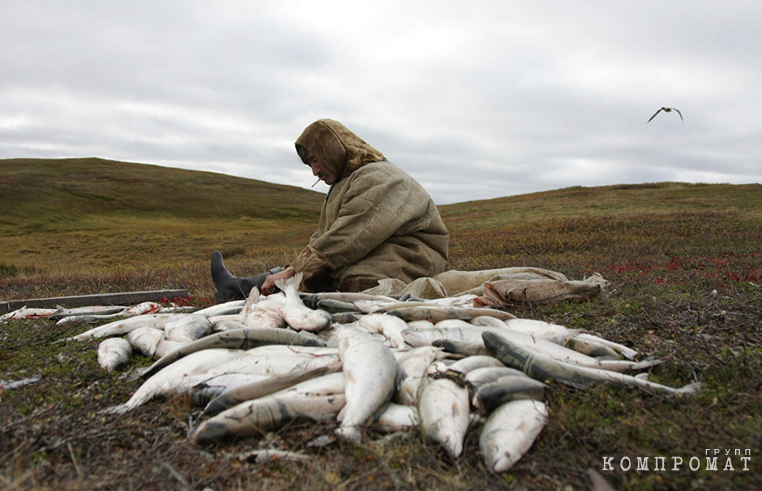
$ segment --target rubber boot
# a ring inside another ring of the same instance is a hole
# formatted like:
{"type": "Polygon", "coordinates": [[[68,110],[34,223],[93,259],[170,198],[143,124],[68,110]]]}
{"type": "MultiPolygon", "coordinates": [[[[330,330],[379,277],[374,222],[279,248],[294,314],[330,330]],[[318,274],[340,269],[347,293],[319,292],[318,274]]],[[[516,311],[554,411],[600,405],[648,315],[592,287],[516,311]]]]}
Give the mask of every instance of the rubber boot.
{"type": "Polygon", "coordinates": [[[220,303],[235,300],[239,300],[247,298],[253,287],[261,288],[267,276],[282,271],[282,267],[275,268],[267,272],[251,276],[247,278],[240,278],[233,275],[228,271],[224,265],[222,254],[215,250],[212,255],[211,264],[211,275],[216,288],[215,299],[220,303]]]}

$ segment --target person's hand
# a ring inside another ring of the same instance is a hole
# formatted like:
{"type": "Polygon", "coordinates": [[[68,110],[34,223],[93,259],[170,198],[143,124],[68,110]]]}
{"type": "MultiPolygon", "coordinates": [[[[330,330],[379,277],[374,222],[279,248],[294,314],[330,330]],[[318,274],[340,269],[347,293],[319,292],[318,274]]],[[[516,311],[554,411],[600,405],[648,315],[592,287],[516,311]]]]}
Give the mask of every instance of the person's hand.
{"type": "Polygon", "coordinates": [[[267,276],[263,284],[261,289],[261,293],[267,295],[275,293],[280,290],[275,286],[275,282],[282,279],[284,280],[289,278],[295,275],[295,269],[291,266],[290,266],[280,272],[276,273],[267,276]]]}

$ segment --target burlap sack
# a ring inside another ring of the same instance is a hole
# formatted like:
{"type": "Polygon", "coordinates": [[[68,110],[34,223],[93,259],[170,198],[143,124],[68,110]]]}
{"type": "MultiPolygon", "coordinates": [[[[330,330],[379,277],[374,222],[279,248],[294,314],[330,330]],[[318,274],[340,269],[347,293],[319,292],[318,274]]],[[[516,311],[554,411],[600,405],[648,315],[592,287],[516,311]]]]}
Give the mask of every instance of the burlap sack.
{"type": "Polygon", "coordinates": [[[483,283],[483,296],[474,299],[474,307],[491,307],[501,309],[512,304],[528,304],[532,305],[558,303],[565,301],[582,301],[597,298],[607,282],[597,273],[589,278],[579,281],[561,281],[549,278],[535,279],[500,278],[483,283]]]}
{"type": "Polygon", "coordinates": [[[471,271],[466,271],[450,270],[435,276],[434,279],[440,282],[448,295],[453,296],[465,294],[483,295],[482,287],[485,282],[500,279],[506,279],[510,278],[521,279],[553,279],[559,281],[568,281],[566,277],[560,273],[540,268],[530,267],[511,267],[498,269],[471,271]]]}
{"type": "Polygon", "coordinates": [[[558,302],[568,300],[581,300],[597,297],[608,282],[597,273],[583,281],[570,281],[561,273],[540,268],[530,267],[512,267],[507,268],[473,271],[465,271],[449,270],[432,278],[424,277],[407,284],[397,279],[390,278],[379,280],[379,285],[363,292],[375,295],[403,295],[407,294],[424,299],[431,299],[465,295],[475,295],[480,297],[474,301],[474,306],[487,306],[502,308],[511,303],[530,303],[534,304],[558,302]]]}

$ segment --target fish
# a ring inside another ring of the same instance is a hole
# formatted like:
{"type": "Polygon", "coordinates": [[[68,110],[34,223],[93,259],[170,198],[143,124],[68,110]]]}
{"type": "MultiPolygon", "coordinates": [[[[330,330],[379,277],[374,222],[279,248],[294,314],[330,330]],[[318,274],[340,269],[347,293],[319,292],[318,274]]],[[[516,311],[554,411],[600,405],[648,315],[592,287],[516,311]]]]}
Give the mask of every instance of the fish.
{"type": "Polygon", "coordinates": [[[298,371],[308,371],[323,367],[328,367],[330,371],[341,370],[342,364],[336,349],[303,347],[291,347],[279,345],[263,346],[245,351],[238,350],[238,355],[230,358],[221,363],[207,369],[203,373],[210,376],[231,373],[277,377],[298,371]]]}
{"type": "Polygon", "coordinates": [[[212,367],[240,355],[241,350],[216,349],[208,349],[191,354],[164,368],[149,378],[137,389],[126,403],[104,410],[108,413],[121,414],[129,411],[151,400],[157,396],[173,392],[182,382],[184,377],[207,372],[212,367]]]}
{"type": "Polygon", "coordinates": [[[304,304],[304,305],[312,309],[318,309],[318,303],[322,300],[333,300],[345,303],[353,303],[357,301],[373,301],[391,303],[398,302],[393,298],[380,295],[375,295],[358,292],[321,292],[319,293],[298,293],[304,304]]]}
{"type": "Polygon", "coordinates": [[[364,314],[355,312],[341,312],[331,314],[331,323],[345,324],[354,323],[358,321],[364,314]]]}
{"type": "Polygon", "coordinates": [[[117,320],[94,328],[64,340],[66,341],[85,341],[98,338],[126,334],[135,329],[142,327],[152,327],[164,330],[164,325],[177,319],[175,314],[147,314],[124,319],[117,320]]]}
{"type": "Polygon", "coordinates": [[[361,317],[366,315],[360,312],[337,312],[331,315],[331,324],[351,324],[359,321],[361,317]]]}
{"type": "MultiPolygon", "coordinates": [[[[212,330],[216,333],[233,330],[246,329],[251,327],[241,322],[240,315],[229,316],[225,316],[214,316],[208,318],[212,324],[212,330]]],[[[275,329],[267,327],[266,329],[275,329]]]]}
{"type": "Polygon", "coordinates": [[[408,328],[417,328],[421,329],[426,328],[432,328],[435,326],[434,325],[431,321],[427,320],[419,320],[415,321],[409,321],[407,322],[408,328]]]}
{"type": "Polygon", "coordinates": [[[406,322],[398,317],[384,314],[369,314],[362,317],[357,321],[357,326],[366,327],[382,334],[388,341],[391,348],[404,348],[408,346],[401,333],[409,327],[406,322]]]}
{"type": "Polygon", "coordinates": [[[513,314],[503,311],[490,308],[479,308],[473,307],[469,308],[429,306],[420,307],[408,307],[391,310],[382,309],[375,312],[380,313],[385,313],[398,316],[407,322],[413,321],[426,320],[435,323],[447,319],[468,319],[484,315],[498,318],[503,320],[515,318],[513,314]]]}
{"type": "Polygon", "coordinates": [[[460,356],[490,355],[490,352],[484,347],[483,342],[469,342],[444,339],[438,339],[431,341],[431,346],[440,347],[446,352],[460,356]]]}
{"type": "Polygon", "coordinates": [[[398,404],[403,405],[415,406],[417,402],[419,387],[428,367],[442,354],[442,350],[435,347],[425,346],[411,349],[400,356],[397,361],[398,366],[396,382],[396,389],[392,399],[398,404]]]}
{"type": "Polygon", "coordinates": [[[272,295],[262,300],[259,299],[259,291],[257,287],[253,287],[251,292],[240,314],[240,322],[247,327],[254,328],[280,328],[285,326],[283,315],[283,311],[285,306],[285,297],[282,295],[272,295]]]}
{"type": "Polygon", "coordinates": [[[624,372],[644,369],[663,362],[657,359],[638,362],[619,360],[602,360],[588,356],[543,338],[522,331],[518,331],[508,328],[494,328],[487,326],[472,326],[468,328],[459,328],[455,327],[445,328],[419,329],[408,329],[403,332],[403,336],[408,344],[415,346],[432,345],[436,340],[440,339],[474,345],[482,341],[482,334],[489,331],[496,332],[509,337],[515,342],[525,345],[530,345],[533,349],[538,350],[555,359],[588,367],[624,372]]]}
{"type": "Polygon", "coordinates": [[[187,393],[190,397],[191,405],[199,407],[205,407],[212,400],[218,397],[226,391],[237,389],[241,387],[270,380],[272,377],[265,375],[245,374],[237,373],[224,373],[215,375],[203,374],[195,375],[184,378],[181,384],[174,388],[174,393],[181,395],[187,393]]]}
{"type": "Polygon", "coordinates": [[[379,416],[371,426],[376,430],[388,433],[393,433],[403,431],[408,431],[419,426],[417,407],[413,406],[390,403],[384,407],[379,416]]]}
{"type": "Polygon", "coordinates": [[[212,416],[243,402],[265,396],[279,391],[315,377],[323,375],[334,369],[331,367],[318,367],[320,368],[309,370],[297,369],[284,375],[276,377],[272,377],[265,380],[226,390],[207,404],[204,410],[204,415],[208,416],[212,416]]]}
{"type": "MultiPolygon", "coordinates": [[[[200,350],[215,348],[226,348],[246,350],[262,346],[275,344],[284,345],[295,345],[321,347],[326,345],[325,341],[307,332],[299,332],[285,329],[240,327],[236,329],[227,330],[209,335],[187,344],[161,358],[152,365],[141,372],[141,376],[148,377],[180,358],[200,350]]],[[[244,325],[240,323],[235,324],[239,327],[244,325]]]]}
{"type": "Polygon", "coordinates": [[[542,321],[530,319],[509,319],[504,322],[505,327],[509,329],[526,333],[552,342],[556,344],[563,345],[569,340],[584,332],[579,329],[569,329],[563,326],[542,321]]]}
{"type": "Polygon", "coordinates": [[[527,346],[556,360],[586,367],[621,372],[627,372],[641,370],[663,363],[664,360],[652,358],[638,362],[629,360],[610,360],[594,358],[543,338],[524,332],[508,329],[494,331],[511,339],[513,341],[527,346]]]}
{"type": "Polygon", "coordinates": [[[300,383],[290,388],[262,397],[241,403],[216,415],[202,423],[193,434],[194,441],[200,445],[228,442],[232,440],[265,433],[277,429],[290,421],[315,420],[333,420],[345,404],[345,377],[343,372],[336,372],[300,383]]]}
{"type": "Polygon", "coordinates": [[[183,314],[175,315],[175,318],[164,326],[164,332],[167,339],[173,341],[177,341],[183,343],[190,343],[205,336],[211,329],[211,323],[205,316],[192,313],[190,314],[183,314]]]}
{"type": "Polygon", "coordinates": [[[448,378],[435,378],[437,373],[446,367],[435,362],[430,367],[427,374],[422,380],[418,396],[418,413],[421,433],[425,440],[441,446],[454,460],[462,454],[464,438],[469,425],[470,416],[468,388],[448,378]]]}
{"type": "Polygon", "coordinates": [[[114,318],[120,318],[124,317],[128,318],[133,317],[159,313],[163,308],[160,304],[153,302],[144,302],[134,306],[125,308],[121,311],[109,314],[96,314],[88,313],[76,315],[65,316],[57,321],[57,325],[61,325],[71,323],[95,323],[114,318]]]}
{"type": "Polygon", "coordinates": [[[574,339],[582,341],[589,341],[601,344],[612,349],[626,358],[633,359],[638,355],[639,352],[626,346],[588,333],[582,333],[577,335],[574,339]]]}
{"type": "Polygon", "coordinates": [[[481,326],[489,326],[498,328],[502,328],[506,327],[507,320],[503,321],[494,317],[488,316],[479,316],[470,320],[469,322],[474,325],[481,326]]]}
{"type": "Polygon", "coordinates": [[[155,302],[143,302],[131,307],[118,314],[124,316],[136,316],[155,313],[161,310],[162,306],[155,302]]]}
{"type": "Polygon", "coordinates": [[[462,295],[454,297],[446,297],[431,299],[415,299],[411,298],[406,300],[401,299],[395,303],[387,303],[383,308],[388,311],[404,308],[421,307],[454,308],[473,308],[473,301],[477,295],[462,295]]]}
{"type": "Polygon", "coordinates": [[[489,367],[477,368],[466,373],[464,379],[467,384],[477,390],[482,386],[500,379],[500,378],[510,376],[518,376],[527,377],[522,371],[513,368],[502,366],[498,367],[489,367]]]}
{"type": "Polygon", "coordinates": [[[667,113],[673,111],[677,112],[681,119],[682,120],[684,120],[681,113],[678,109],[674,108],[664,107],[662,107],[656,111],[647,122],[647,123],[654,119],[661,111],[663,111],[667,113]]]}
{"type": "Polygon", "coordinates": [[[468,344],[481,343],[481,333],[489,330],[493,330],[494,328],[482,326],[474,326],[469,324],[469,327],[460,328],[458,327],[448,327],[440,328],[436,327],[430,328],[409,328],[402,331],[402,336],[406,343],[414,347],[427,346],[438,340],[455,341],[468,344]]]}
{"type": "Polygon", "coordinates": [[[351,325],[343,325],[337,329],[337,347],[343,366],[342,370],[346,379],[346,404],[336,418],[340,423],[340,427],[335,431],[338,436],[353,443],[358,443],[362,440],[361,430],[364,425],[369,422],[376,411],[391,398],[395,388],[398,367],[396,358],[388,346],[371,335],[351,325]]]}
{"type": "Polygon", "coordinates": [[[197,307],[193,306],[185,306],[173,305],[168,307],[163,307],[156,313],[175,313],[173,314],[182,313],[195,313],[201,309],[197,307]]]}
{"type": "MultiPolygon", "coordinates": [[[[163,336],[162,339],[157,343],[156,350],[153,356],[154,360],[158,360],[171,353],[179,349],[187,343],[181,343],[176,341],[172,341],[168,340],[163,336]]],[[[141,370],[137,371],[140,375],[141,370]]]]}
{"type": "Polygon", "coordinates": [[[224,330],[217,325],[223,321],[232,320],[240,323],[241,319],[240,312],[236,313],[226,314],[219,315],[207,316],[212,325],[212,329],[215,331],[224,330]]]}
{"type": "Polygon", "coordinates": [[[0,321],[23,319],[48,318],[59,312],[59,309],[29,308],[24,306],[18,309],[0,316],[0,321]]]}
{"type": "Polygon", "coordinates": [[[66,317],[77,316],[85,316],[92,315],[94,316],[116,314],[130,308],[126,306],[91,306],[66,309],[62,307],[58,306],[58,312],[49,316],[49,320],[57,322],[66,317]]]}
{"type": "Polygon", "coordinates": [[[71,324],[96,324],[104,321],[110,319],[123,316],[118,315],[106,314],[103,315],[99,314],[78,314],[80,315],[63,316],[56,321],[56,324],[60,326],[71,324]]]}
{"type": "Polygon", "coordinates": [[[447,372],[456,372],[464,375],[476,369],[490,367],[504,367],[504,364],[493,356],[485,355],[475,355],[458,360],[447,368],[447,372]]]}
{"type": "Polygon", "coordinates": [[[491,413],[484,425],[479,440],[479,446],[485,467],[492,473],[501,473],[510,470],[531,447],[539,434],[547,423],[548,413],[546,406],[543,402],[532,400],[517,400],[503,404],[491,413]]]}
{"type": "MultiPolygon", "coordinates": [[[[468,329],[477,325],[462,319],[446,319],[438,322],[434,324],[435,329],[436,328],[444,329],[449,328],[457,328],[468,329]]],[[[498,323],[503,322],[498,319],[493,318],[498,323]]],[[[501,325],[504,327],[504,324],[501,325]]]]}
{"type": "Polygon", "coordinates": [[[330,324],[331,318],[329,313],[319,310],[314,310],[307,307],[303,304],[297,289],[301,282],[302,277],[302,273],[297,273],[293,277],[283,280],[276,281],[276,286],[284,292],[286,296],[286,303],[283,313],[283,317],[287,324],[293,328],[298,330],[317,331],[326,328],[330,324]]]}
{"type": "Polygon", "coordinates": [[[576,351],[596,358],[607,359],[619,359],[619,356],[617,352],[604,344],[593,341],[582,339],[576,337],[568,340],[565,346],[576,351]]]}
{"type": "Polygon", "coordinates": [[[530,399],[540,401],[544,400],[546,384],[522,374],[517,376],[513,375],[504,376],[492,382],[487,383],[478,388],[472,398],[472,404],[475,408],[483,410],[486,414],[490,414],[497,408],[503,404],[512,400],[525,399],[530,399]]]}
{"type": "Polygon", "coordinates": [[[247,313],[253,309],[253,306],[257,304],[260,300],[260,291],[258,287],[254,286],[251,289],[248,295],[245,299],[241,310],[240,315],[243,319],[247,313]]]}
{"type": "Polygon", "coordinates": [[[463,358],[452,363],[446,368],[440,368],[439,371],[444,375],[462,385],[468,386],[466,378],[469,373],[490,368],[495,369],[499,369],[506,368],[502,362],[490,355],[476,355],[463,358]]]}
{"type": "Polygon", "coordinates": [[[96,324],[111,318],[118,317],[113,315],[83,314],[77,314],[79,315],[62,316],[54,319],[57,325],[62,326],[70,324],[96,324]]]}
{"type": "Polygon", "coordinates": [[[418,307],[431,307],[435,308],[458,307],[472,307],[472,300],[476,296],[466,295],[455,297],[446,297],[426,300],[410,298],[397,300],[393,299],[367,300],[358,300],[354,301],[355,307],[361,311],[366,313],[381,312],[386,312],[398,309],[418,307]]]}
{"type": "Polygon", "coordinates": [[[119,337],[107,339],[101,342],[98,347],[97,354],[98,363],[108,371],[112,371],[128,363],[132,353],[132,347],[126,339],[119,337]]]}
{"type": "Polygon", "coordinates": [[[245,303],[245,300],[234,300],[214,305],[194,312],[198,315],[202,315],[208,317],[212,316],[236,314],[237,316],[241,312],[245,303]]]}
{"type": "Polygon", "coordinates": [[[164,333],[162,330],[150,327],[140,327],[127,334],[126,338],[133,348],[148,357],[153,357],[156,352],[157,346],[164,337],[164,333]]]}
{"type": "Polygon", "coordinates": [[[339,301],[339,300],[328,299],[324,299],[317,302],[317,308],[325,311],[331,314],[337,313],[352,312],[359,312],[353,303],[339,301]]]}
{"type": "Polygon", "coordinates": [[[389,299],[392,301],[386,300],[355,300],[352,304],[357,310],[363,313],[368,314],[385,309],[391,306],[398,305],[405,305],[405,304],[392,299],[389,299]]]}
{"type": "Polygon", "coordinates": [[[663,393],[669,395],[679,395],[693,393],[700,389],[701,383],[693,383],[680,388],[675,388],[655,383],[625,374],[608,370],[587,367],[556,360],[528,346],[517,343],[501,333],[487,331],[482,334],[485,345],[493,354],[507,366],[521,370],[532,378],[543,381],[550,379],[580,389],[585,389],[599,385],[624,386],[633,386],[647,392],[663,393]]]}

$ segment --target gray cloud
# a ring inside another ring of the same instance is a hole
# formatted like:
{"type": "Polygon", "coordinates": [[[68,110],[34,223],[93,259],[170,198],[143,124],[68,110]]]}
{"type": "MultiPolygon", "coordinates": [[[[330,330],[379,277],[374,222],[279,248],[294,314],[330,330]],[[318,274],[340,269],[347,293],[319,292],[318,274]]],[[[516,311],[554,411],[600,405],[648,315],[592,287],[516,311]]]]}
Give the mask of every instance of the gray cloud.
{"type": "Polygon", "coordinates": [[[421,181],[439,204],[481,199],[566,187],[675,180],[694,182],[760,182],[762,79],[762,48],[757,41],[762,8],[752,4],[703,1],[685,3],[641,2],[421,2],[270,2],[105,2],[76,0],[69,2],[3,2],[0,22],[0,158],[92,156],[212,171],[310,188],[315,180],[294,154],[293,142],[307,124],[323,116],[340,120],[421,181]],[[665,112],[645,123],[660,106],[679,107],[685,118],[665,112]]]}

